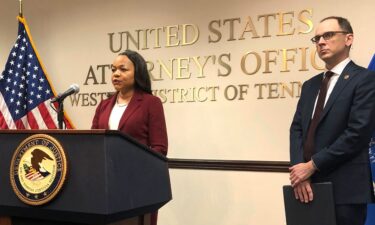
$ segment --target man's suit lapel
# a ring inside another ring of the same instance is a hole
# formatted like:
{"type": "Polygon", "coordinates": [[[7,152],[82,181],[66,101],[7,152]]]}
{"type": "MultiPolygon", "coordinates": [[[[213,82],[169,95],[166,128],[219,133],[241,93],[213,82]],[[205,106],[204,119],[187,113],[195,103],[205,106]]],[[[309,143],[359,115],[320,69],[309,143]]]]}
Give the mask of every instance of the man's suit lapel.
{"type": "Polygon", "coordinates": [[[335,101],[340,94],[344,89],[346,85],[350,82],[355,74],[356,68],[357,66],[351,61],[345,68],[342,73],[343,74],[340,74],[339,78],[331,94],[330,95],[326,104],[324,107],[323,112],[321,116],[320,121],[322,120],[333,105],[335,101]]]}
{"type": "Polygon", "coordinates": [[[318,95],[321,84],[323,78],[323,74],[325,73],[321,73],[316,79],[311,80],[311,82],[309,90],[307,92],[308,95],[306,99],[309,101],[306,104],[305,112],[303,114],[304,116],[303,121],[303,129],[307,131],[312,115],[314,109],[315,101],[318,95]]]}
{"type": "Polygon", "coordinates": [[[130,102],[129,103],[120,121],[119,126],[119,130],[122,130],[125,125],[127,121],[131,116],[141,105],[143,98],[143,94],[139,92],[135,91],[130,102]]]}

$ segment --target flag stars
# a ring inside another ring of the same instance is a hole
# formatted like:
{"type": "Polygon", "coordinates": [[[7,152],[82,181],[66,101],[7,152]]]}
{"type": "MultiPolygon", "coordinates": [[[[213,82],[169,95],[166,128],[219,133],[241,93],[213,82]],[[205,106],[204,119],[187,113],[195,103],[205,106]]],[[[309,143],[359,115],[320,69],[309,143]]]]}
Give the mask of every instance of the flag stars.
{"type": "MultiPolygon", "coordinates": [[[[26,115],[31,108],[40,104],[47,100],[46,98],[51,95],[52,91],[36,54],[31,44],[30,39],[27,35],[27,31],[24,31],[24,28],[21,23],[19,33],[17,38],[18,40],[14,43],[10,52],[8,61],[6,65],[6,68],[2,74],[0,70],[0,84],[2,85],[3,93],[6,93],[5,100],[5,104],[8,104],[10,112],[14,120],[18,120],[26,115]]],[[[43,195],[39,194],[36,198],[43,195]]],[[[34,198],[34,195],[29,194],[34,198]]]]}

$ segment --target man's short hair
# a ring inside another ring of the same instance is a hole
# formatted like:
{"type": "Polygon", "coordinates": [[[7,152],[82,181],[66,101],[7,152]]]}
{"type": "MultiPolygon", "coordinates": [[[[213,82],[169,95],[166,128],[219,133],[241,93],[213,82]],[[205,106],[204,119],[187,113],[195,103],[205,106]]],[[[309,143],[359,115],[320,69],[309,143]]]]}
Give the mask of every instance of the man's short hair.
{"type": "Polygon", "coordinates": [[[353,30],[351,25],[349,21],[345,18],[336,16],[329,16],[331,17],[327,17],[321,20],[320,22],[327,21],[325,20],[333,19],[337,20],[337,21],[339,25],[342,30],[353,34],[353,30]]]}

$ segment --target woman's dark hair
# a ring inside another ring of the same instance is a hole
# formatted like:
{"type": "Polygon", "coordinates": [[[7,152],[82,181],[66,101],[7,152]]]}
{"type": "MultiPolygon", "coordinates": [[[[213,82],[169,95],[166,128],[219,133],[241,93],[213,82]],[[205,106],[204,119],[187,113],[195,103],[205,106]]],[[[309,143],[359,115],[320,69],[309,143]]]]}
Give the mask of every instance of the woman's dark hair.
{"type": "Polygon", "coordinates": [[[119,54],[120,55],[127,56],[134,66],[134,76],[135,86],[134,84],[135,89],[143,91],[147,93],[152,94],[151,83],[150,77],[148,71],[146,62],[142,56],[138,53],[134,51],[130,50],[127,50],[119,54]]]}

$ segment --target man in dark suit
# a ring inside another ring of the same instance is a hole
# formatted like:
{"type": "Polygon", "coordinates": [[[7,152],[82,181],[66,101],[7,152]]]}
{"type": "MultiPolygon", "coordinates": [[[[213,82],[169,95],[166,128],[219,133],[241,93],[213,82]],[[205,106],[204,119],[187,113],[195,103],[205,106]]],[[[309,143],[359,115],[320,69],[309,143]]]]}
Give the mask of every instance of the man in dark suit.
{"type": "Polygon", "coordinates": [[[372,202],[374,197],[371,176],[368,153],[370,139],[375,127],[375,74],[357,65],[348,58],[353,39],[353,30],[347,19],[339,17],[327,17],[320,22],[316,29],[315,36],[311,39],[316,45],[318,55],[325,63],[326,71],[308,80],[303,85],[301,94],[290,130],[290,155],[292,167],[290,169],[290,179],[296,198],[303,202],[313,201],[314,196],[310,184],[316,182],[332,182],[333,184],[337,225],[363,225],[366,219],[367,203],[372,202]]]}

